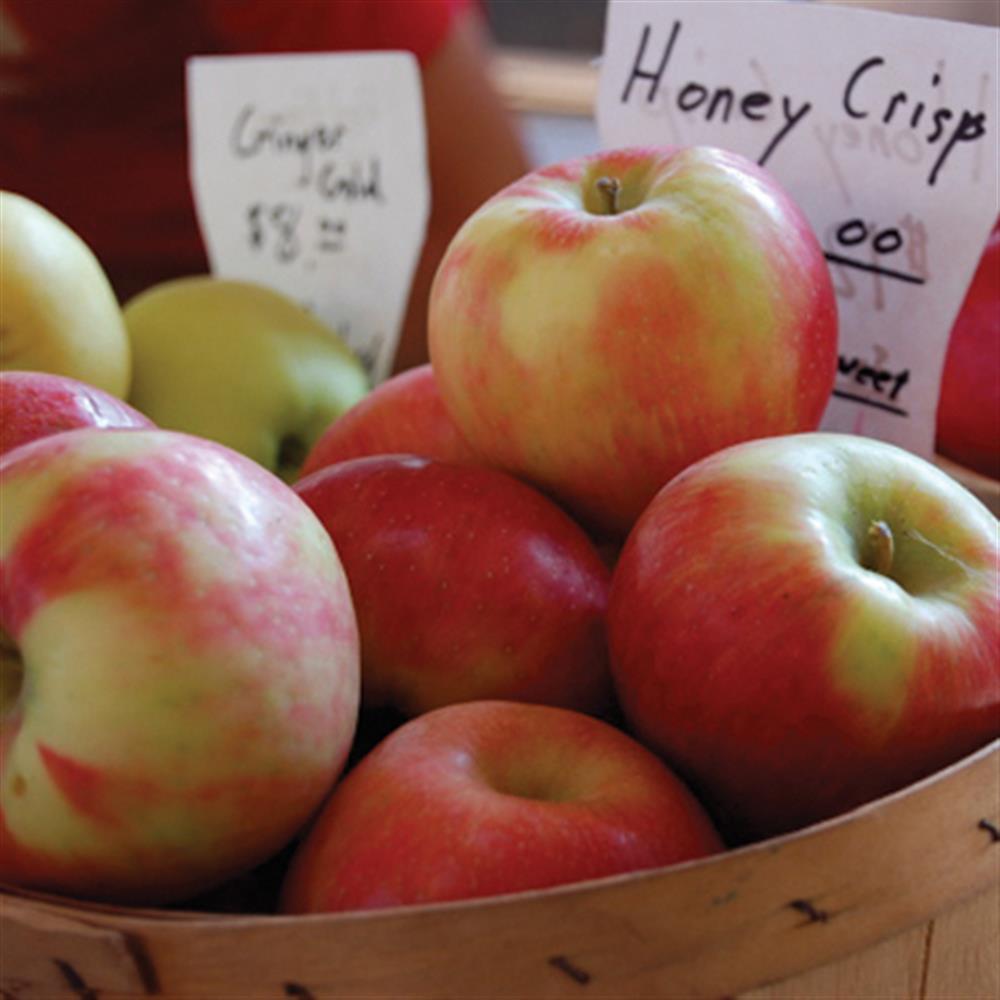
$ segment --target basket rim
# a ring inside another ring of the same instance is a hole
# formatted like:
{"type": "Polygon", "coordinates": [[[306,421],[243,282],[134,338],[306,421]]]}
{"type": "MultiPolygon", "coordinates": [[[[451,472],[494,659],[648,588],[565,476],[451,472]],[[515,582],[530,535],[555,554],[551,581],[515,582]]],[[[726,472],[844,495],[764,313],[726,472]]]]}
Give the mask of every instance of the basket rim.
{"type": "MultiPolygon", "coordinates": [[[[78,919],[113,918],[117,923],[180,924],[190,929],[265,923],[273,926],[322,922],[334,924],[362,921],[376,922],[404,917],[418,920],[420,916],[493,909],[534,900],[588,896],[607,888],[667,879],[683,873],[717,868],[775,854],[789,846],[823,838],[826,834],[893,810],[896,805],[922,795],[992,757],[1000,775],[1000,736],[962,758],[910,784],[830,818],[787,833],[727,849],[707,857],[537,889],[450,901],[361,910],[306,914],[250,913],[130,906],[83,899],[29,889],[0,881],[0,915],[11,900],[18,906],[78,919]]],[[[1000,806],[1000,781],[996,791],[1000,806]]]]}
{"type": "Polygon", "coordinates": [[[1000,496],[1000,480],[962,464],[937,451],[934,457],[934,464],[961,482],[974,492],[994,497],[1000,496]]]}

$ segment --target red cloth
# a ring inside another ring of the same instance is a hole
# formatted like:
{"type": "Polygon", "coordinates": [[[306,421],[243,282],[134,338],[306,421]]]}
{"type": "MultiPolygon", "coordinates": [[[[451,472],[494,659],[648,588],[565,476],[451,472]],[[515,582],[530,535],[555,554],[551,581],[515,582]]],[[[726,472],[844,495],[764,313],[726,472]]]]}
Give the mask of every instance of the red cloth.
{"type": "Polygon", "coordinates": [[[188,177],[184,62],[189,55],[311,51],[408,49],[424,64],[445,40],[456,12],[472,0],[71,0],[3,0],[0,28],[6,35],[0,60],[0,187],[32,197],[70,225],[94,249],[123,299],[155,281],[208,269],[196,222],[188,177]]]}

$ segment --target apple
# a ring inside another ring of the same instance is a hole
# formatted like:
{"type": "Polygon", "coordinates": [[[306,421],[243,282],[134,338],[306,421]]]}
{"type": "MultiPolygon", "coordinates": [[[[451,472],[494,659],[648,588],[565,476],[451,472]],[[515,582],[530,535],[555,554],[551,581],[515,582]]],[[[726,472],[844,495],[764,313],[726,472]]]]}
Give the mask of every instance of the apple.
{"type": "Polygon", "coordinates": [[[478,458],[462,437],[444,408],[431,365],[426,363],[390,377],[331,423],[315,444],[303,463],[300,475],[304,477],[326,466],[343,460],[377,454],[406,453],[457,463],[478,463],[478,458]]]}
{"type": "Polygon", "coordinates": [[[3,319],[0,334],[0,370],[38,370],[72,377],[118,397],[125,397],[130,383],[130,351],[121,309],[104,269],[87,244],[68,225],[37,202],[14,192],[0,189],[0,284],[3,300],[3,319]]]}
{"type": "Polygon", "coordinates": [[[698,802],[662,762],[626,734],[598,719],[561,708],[499,701],[483,701],[443,707],[404,724],[373,749],[338,785],[292,858],[281,894],[280,909],[286,913],[342,911],[436,902],[517,892],[693,860],[722,850],[722,841],[698,802]]]}
{"type": "Polygon", "coordinates": [[[320,805],[343,767],[356,728],[359,698],[358,630],[342,566],[322,525],[286,484],[241,455],[209,441],[170,431],[86,429],[58,433],[15,448],[0,459],[0,761],[0,881],[81,897],[152,904],[187,898],[265,860],[293,838],[320,805]]]}
{"type": "Polygon", "coordinates": [[[609,708],[611,690],[604,627],[610,572],[586,534],[564,511],[532,488],[493,468],[452,464],[416,456],[388,455],[352,459],[328,466],[298,482],[294,488],[327,529],[343,562],[357,613],[362,649],[362,702],[366,709],[389,707],[408,717],[453,702],[493,698],[553,704],[599,714],[609,708]]]}
{"type": "Polygon", "coordinates": [[[978,473],[1000,480],[1000,219],[988,240],[951,332],[943,370],[936,424],[937,449],[940,454],[978,473]]]}
{"type": "Polygon", "coordinates": [[[487,462],[537,484],[602,533],[623,536],[660,486],[691,462],[736,441],[817,428],[832,392],[837,356],[837,318],[834,294],[824,254],[805,217],[773,177],[740,155],[707,147],[608,150],[537,170],[499,192],[469,217],[450,243],[434,278],[429,305],[429,352],[445,406],[461,433],[487,462]]]}
{"type": "Polygon", "coordinates": [[[239,451],[289,482],[297,476],[303,459],[329,423],[366,394],[370,385],[360,361],[332,329],[282,293],[259,284],[203,275],[162,282],[126,302],[124,314],[133,353],[133,383],[129,401],[159,426],[205,437],[239,451]]]}
{"type": "Polygon", "coordinates": [[[0,371],[0,455],[20,445],[45,436],[67,430],[86,427],[105,428],[152,428],[152,422],[125,402],[97,388],[68,377],[38,371],[0,371]]]}
{"type": "Polygon", "coordinates": [[[1000,735],[1000,581],[997,520],[974,496],[939,468],[891,444],[850,435],[805,433],[733,445],[688,467],[660,491],[636,524],[614,569],[608,616],[609,645],[616,690],[630,731],[665,758],[687,780],[732,840],[750,840],[788,831],[831,817],[934,772],[1000,735]]]}

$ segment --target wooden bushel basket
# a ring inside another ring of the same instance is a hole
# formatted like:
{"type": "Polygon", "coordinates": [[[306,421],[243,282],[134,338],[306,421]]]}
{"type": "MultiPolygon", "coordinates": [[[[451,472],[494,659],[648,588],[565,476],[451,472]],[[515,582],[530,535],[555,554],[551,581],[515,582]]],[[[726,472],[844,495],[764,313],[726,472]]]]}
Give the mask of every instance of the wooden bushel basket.
{"type": "Polygon", "coordinates": [[[68,901],[9,889],[0,896],[0,983],[4,1000],[107,1000],[150,996],[204,1000],[259,998],[459,998],[598,997],[634,1000],[645,997],[943,997],[996,1000],[1000,987],[1000,751],[999,740],[942,772],[857,810],[807,829],[691,863],[535,892],[461,903],[307,917],[245,916],[129,909],[68,901]]]}
{"type": "MultiPolygon", "coordinates": [[[[378,998],[615,998],[774,998],[1000,1000],[1000,739],[958,763],[898,792],[815,826],[695,862],[540,891],[468,902],[308,917],[251,916],[124,908],[69,900],[5,887],[0,888],[0,999],[8,1000],[120,1000],[153,996],[174,1000],[378,998]]],[[[1000,484],[942,461],[941,465],[999,513],[1000,484]]]]}

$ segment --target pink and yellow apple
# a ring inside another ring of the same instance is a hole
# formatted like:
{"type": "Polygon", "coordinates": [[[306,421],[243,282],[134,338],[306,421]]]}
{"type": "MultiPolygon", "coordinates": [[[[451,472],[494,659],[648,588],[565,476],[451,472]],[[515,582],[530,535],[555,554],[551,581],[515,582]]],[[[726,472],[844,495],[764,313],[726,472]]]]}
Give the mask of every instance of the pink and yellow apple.
{"type": "Polygon", "coordinates": [[[102,428],[153,428],[149,419],[120,399],[92,386],[69,377],[36,371],[0,371],[0,455],[20,445],[60,431],[87,427],[102,428]]]}
{"type": "Polygon", "coordinates": [[[610,724],[566,709],[497,701],[484,701],[444,707],[406,723],[373,749],[340,783],[294,856],[282,892],[281,909],[287,913],[355,910],[463,899],[523,891],[671,864],[710,855],[723,847],[708,817],[688,790],[653,754],[610,724]]]}
{"type": "Polygon", "coordinates": [[[728,835],[748,840],[787,831],[833,816],[929,774],[1000,736],[1000,573],[997,520],[976,498],[937,467],[888,443],[847,435],[817,433],[779,437],[731,446],[686,469],[657,494],[631,533],[615,569],[608,616],[612,668],[621,705],[632,731],[684,775],[728,835]]]}
{"type": "Polygon", "coordinates": [[[936,442],[939,453],[973,471],[1000,480],[1000,220],[990,236],[952,329],[944,364],[936,424],[936,442]]]}
{"type": "Polygon", "coordinates": [[[834,293],[822,249],[802,212],[770,175],[737,154],[706,147],[616,149],[540,169],[497,193],[467,220],[452,241],[435,276],[429,307],[429,352],[445,406],[461,433],[484,459],[540,486],[601,532],[623,536],[660,486],[692,461],[739,440],[816,429],[830,398],[836,365],[838,328],[834,293]]]}
{"type": "Polygon", "coordinates": [[[455,465],[415,456],[386,455],[348,460],[323,468],[294,486],[331,535],[347,574],[361,633],[363,702],[366,708],[390,706],[408,717],[455,701],[494,698],[547,703],[599,714],[609,707],[611,690],[604,625],[610,573],[583,530],[560,508],[532,488],[499,471],[483,467],[455,465]]]}
{"type": "Polygon", "coordinates": [[[0,880],[77,896],[152,904],[185,898],[265,860],[290,840],[318,807],[344,765],[355,730],[359,696],[358,631],[343,569],[325,530],[289,487],[248,459],[208,441],[166,431],[80,429],[52,435],[8,452],[0,461],[0,628],[0,751],[0,880]]]}
{"type": "Polygon", "coordinates": [[[378,454],[403,453],[457,463],[477,463],[478,459],[460,434],[444,408],[431,365],[427,363],[392,376],[334,420],[315,443],[303,463],[300,478],[338,461],[378,454]]]}

